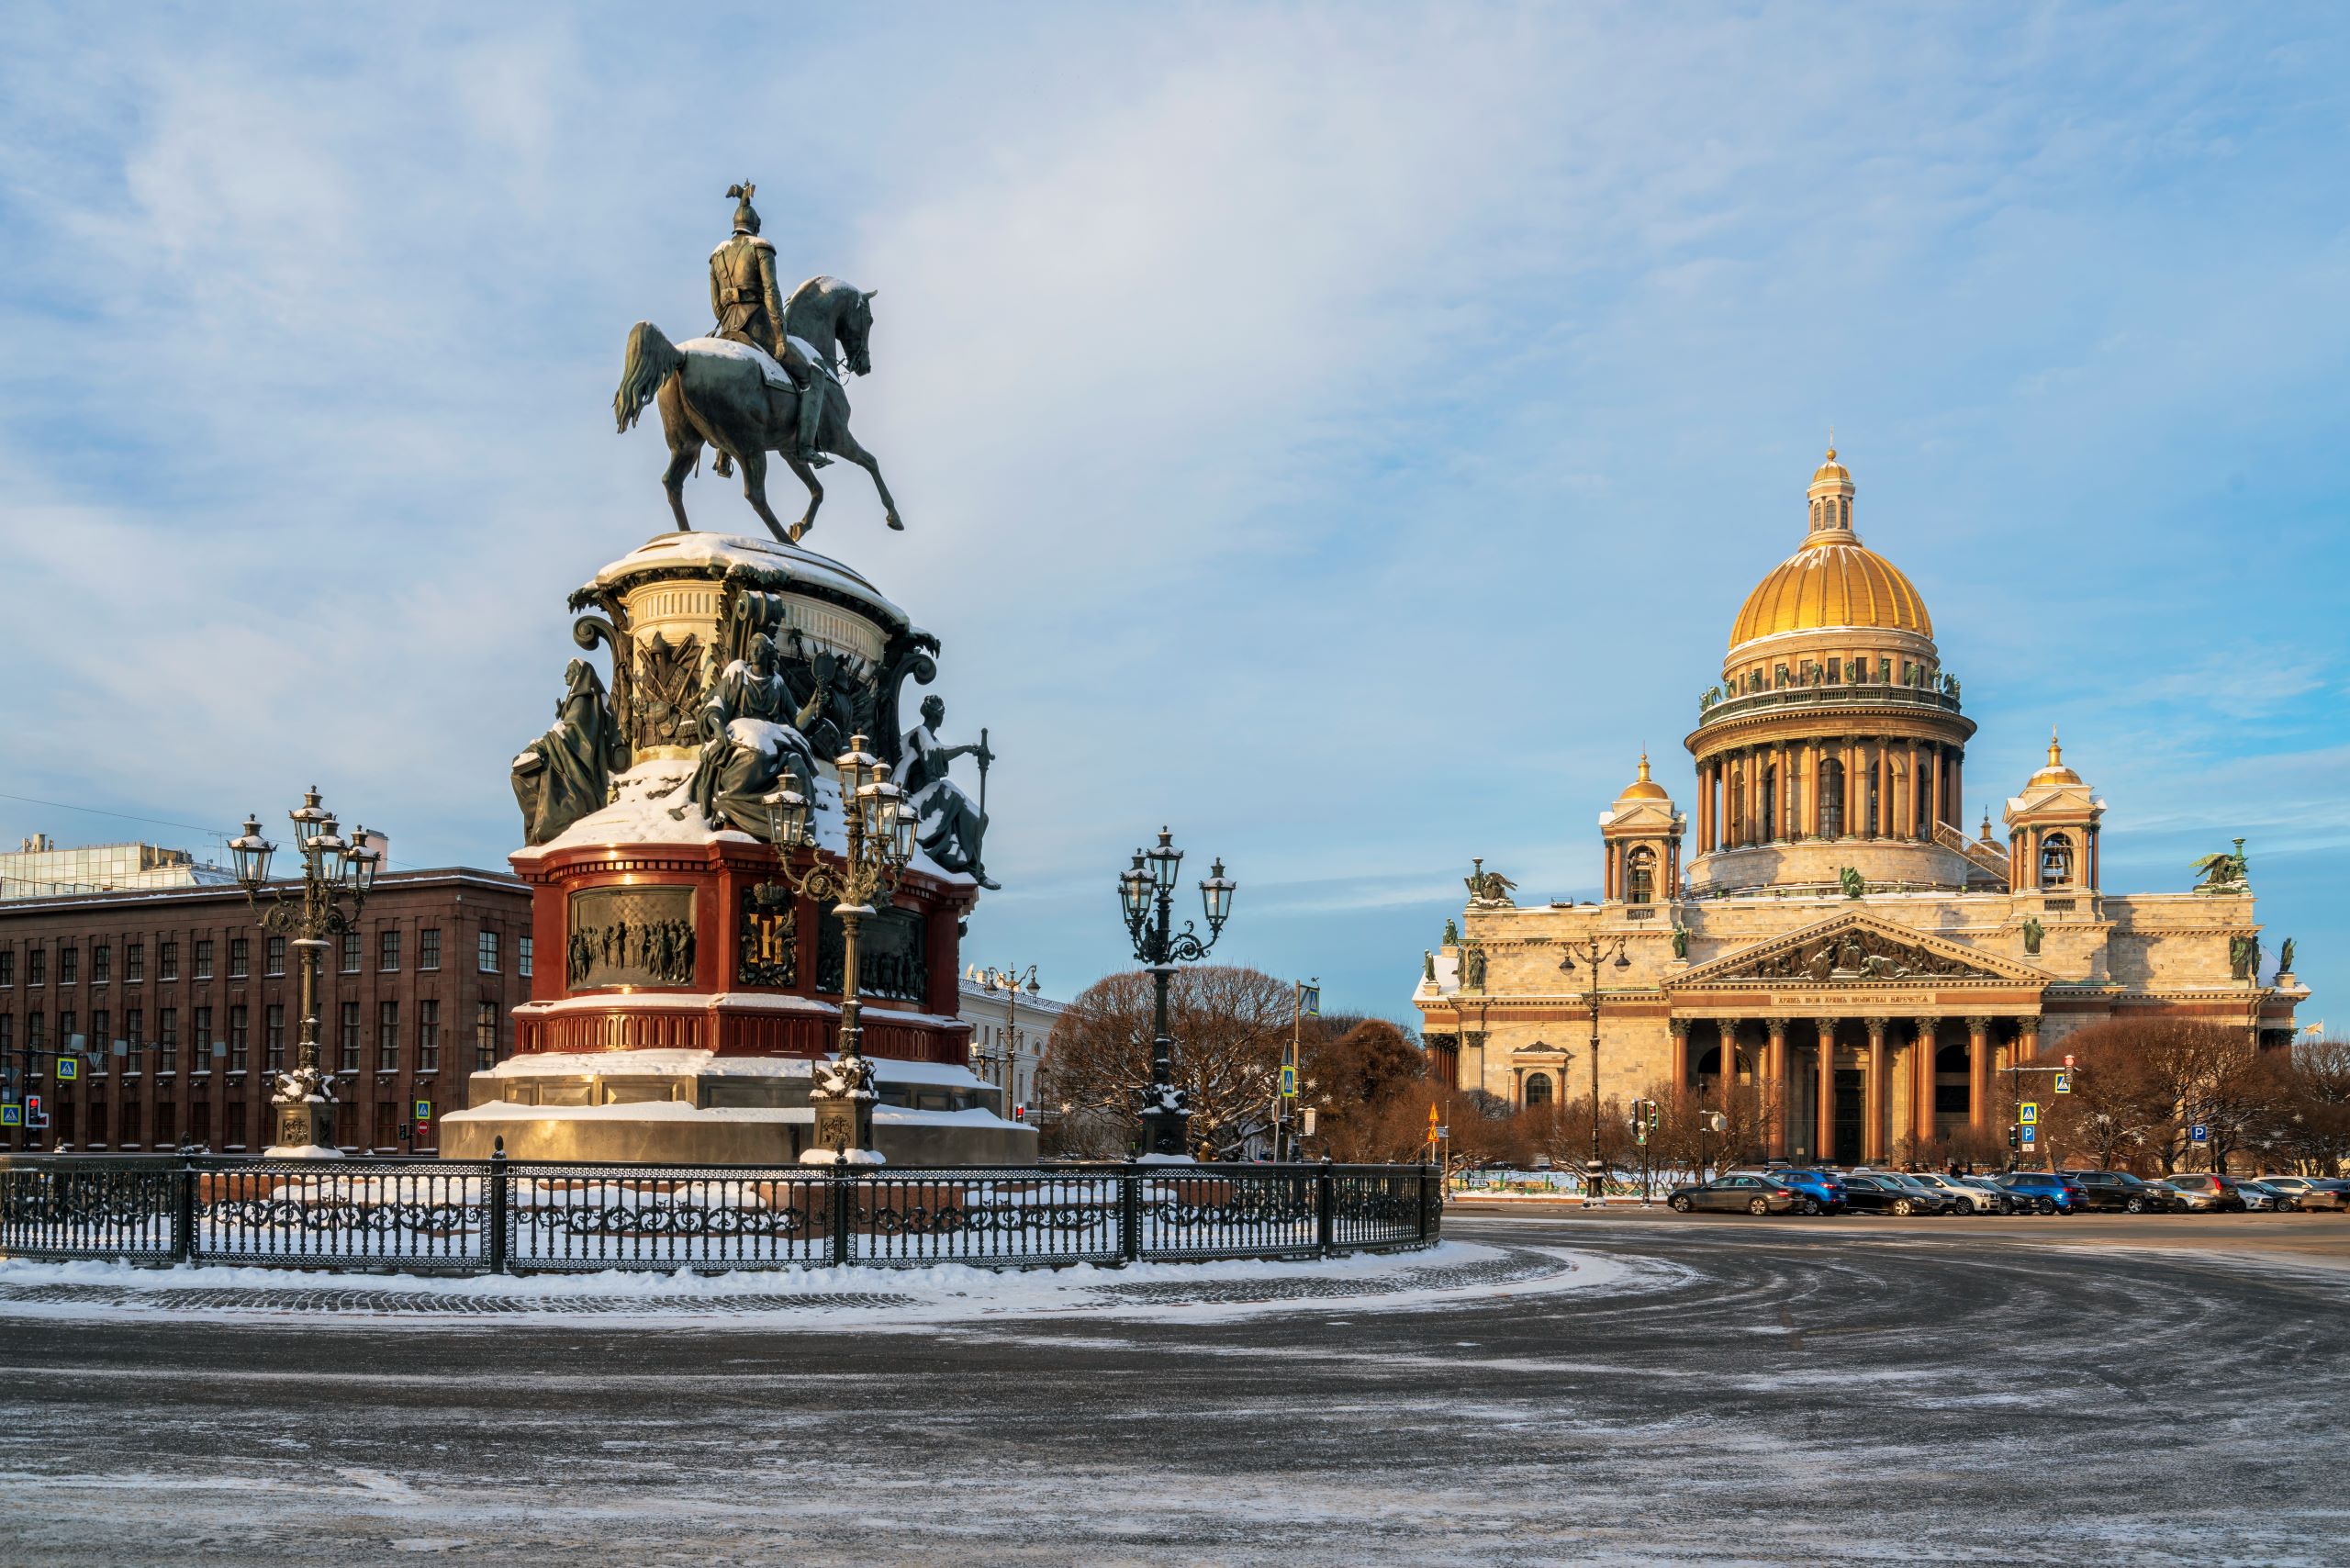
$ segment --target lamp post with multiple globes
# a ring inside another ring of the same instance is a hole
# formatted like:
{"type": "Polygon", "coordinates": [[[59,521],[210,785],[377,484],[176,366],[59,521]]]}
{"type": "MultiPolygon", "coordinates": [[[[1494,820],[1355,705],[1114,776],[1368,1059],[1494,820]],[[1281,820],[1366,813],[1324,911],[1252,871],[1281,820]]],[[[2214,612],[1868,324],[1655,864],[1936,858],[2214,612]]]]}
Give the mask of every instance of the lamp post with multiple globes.
{"type": "Polygon", "coordinates": [[[1002,993],[1006,999],[1005,1023],[1000,1049],[975,1036],[969,1047],[974,1064],[1001,1075],[996,1080],[1002,1094],[998,1113],[1008,1119],[1012,1116],[1016,1087],[1016,1065],[1018,1054],[1017,1010],[1023,988],[1033,1000],[1040,991],[1036,965],[1030,965],[1024,977],[1016,967],[1006,969],[967,968],[967,976],[990,996],[1002,993]]]}
{"type": "Polygon", "coordinates": [[[291,846],[300,860],[299,882],[289,879],[263,900],[274,846],[263,837],[257,817],[249,815],[241,834],[229,843],[234,873],[264,930],[288,935],[297,960],[301,1020],[294,1069],[277,1075],[272,1090],[273,1156],[337,1158],[331,1080],[319,1067],[318,994],[320,966],[330,937],[353,928],[381,858],[363,825],[347,841],[339,834],[339,823],[313,786],[289,817],[295,824],[291,846]]]}
{"type": "Polygon", "coordinates": [[[860,1164],[883,1162],[872,1147],[873,1070],[861,1051],[860,929],[862,920],[886,905],[914,849],[918,816],[890,777],[890,766],[865,751],[867,736],[856,734],[835,762],[845,810],[845,848],[835,861],[817,853],[810,799],[789,784],[762,797],[781,882],[800,897],[835,901],[833,913],[842,924],[844,959],[838,1058],[810,1096],[815,1111],[813,1142],[801,1157],[804,1163],[829,1163],[840,1157],[860,1164]],[[791,862],[804,849],[808,864],[795,871],[791,862]]]}
{"type": "MultiPolygon", "coordinates": [[[[1600,1155],[1600,1101],[1599,1063],[1602,963],[1610,949],[1598,936],[1568,945],[1559,967],[1563,973],[1577,973],[1576,958],[1581,955],[1590,980],[1585,992],[1589,1025],[1588,1047],[1591,1084],[1591,1140],[1585,1169],[1586,1186],[1584,1203],[1586,1207],[1604,1204],[1605,1164],[1600,1155]]],[[[1629,968],[1625,937],[1617,937],[1612,947],[1612,967],[1620,970],[1629,968]]]]}
{"type": "Polygon", "coordinates": [[[1122,906],[1136,956],[1154,979],[1154,1030],[1150,1082],[1141,1091],[1140,1152],[1147,1159],[1185,1159],[1190,1158],[1188,1094],[1174,1084],[1168,1013],[1169,984],[1180,963],[1203,959],[1217,939],[1229,914],[1237,883],[1225,876],[1220,858],[1213,864],[1211,877],[1199,884],[1209,931],[1203,941],[1188,920],[1181,931],[1172,930],[1172,896],[1183,852],[1172,846],[1170,833],[1162,827],[1157,846],[1135,852],[1132,866],[1118,878],[1122,906]]]}

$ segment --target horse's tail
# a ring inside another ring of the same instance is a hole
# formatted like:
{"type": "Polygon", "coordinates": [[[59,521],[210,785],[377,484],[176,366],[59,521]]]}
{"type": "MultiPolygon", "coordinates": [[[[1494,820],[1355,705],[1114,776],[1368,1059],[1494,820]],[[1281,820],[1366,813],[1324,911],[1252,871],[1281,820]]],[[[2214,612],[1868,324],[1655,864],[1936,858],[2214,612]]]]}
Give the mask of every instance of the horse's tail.
{"type": "Polygon", "coordinates": [[[617,430],[624,431],[635,424],[643,408],[653,399],[668,377],[683,369],[686,358],[651,322],[640,321],[632,328],[627,338],[622,375],[613,401],[617,430]]]}

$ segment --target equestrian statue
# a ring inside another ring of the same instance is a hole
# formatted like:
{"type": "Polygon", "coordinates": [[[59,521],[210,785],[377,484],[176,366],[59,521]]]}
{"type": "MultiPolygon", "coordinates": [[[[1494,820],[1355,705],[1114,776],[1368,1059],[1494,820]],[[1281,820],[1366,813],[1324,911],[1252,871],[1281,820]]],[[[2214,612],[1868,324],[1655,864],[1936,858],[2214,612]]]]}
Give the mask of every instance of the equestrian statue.
{"type": "Polygon", "coordinates": [[[877,293],[820,274],[781,297],[776,285],[774,244],[760,235],[761,221],[750,202],[755,187],[745,181],[726,193],[736,201],[733,233],[710,257],[710,284],[716,325],[711,335],[674,344],[651,322],[638,321],[627,336],[622,376],[613,402],[618,430],[632,428],[647,403],[658,403],[671,458],[662,478],[678,531],[690,530],[683,502],[684,480],[698,467],[704,445],[716,447],[721,476],[741,465],[745,498],[778,540],[795,543],[811,529],[824,493],[813,470],[838,455],[869,473],[892,531],[904,527],[874,456],[853,438],[842,374],[870,374],[871,303],[877,293]],[[766,483],[768,453],[779,454],[810,492],[806,511],[787,530],[767,504],[766,483]]]}

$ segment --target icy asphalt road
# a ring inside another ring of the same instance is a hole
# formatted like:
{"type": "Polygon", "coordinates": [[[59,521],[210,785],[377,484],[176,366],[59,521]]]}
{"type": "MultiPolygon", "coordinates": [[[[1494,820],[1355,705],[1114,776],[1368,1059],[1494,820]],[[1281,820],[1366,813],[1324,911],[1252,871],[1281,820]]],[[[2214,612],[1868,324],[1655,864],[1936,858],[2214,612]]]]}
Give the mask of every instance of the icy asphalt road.
{"type": "Polygon", "coordinates": [[[2335,1215],[1908,1222],[1493,1216],[1450,1215],[1450,1236],[1586,1264],[1572,1289],[1529,1267],[1435,1297],[1311,1298],[1272,1310],[1231,1311],[1229,1291],[1113,1315],[1083,1311],[861,1327],[702,1317],[665,1328],[587,1320],[118,1313],[99,1305],[0,1316],[0,1563],[476,1562],[878,1564],[1778,1562],[2341,1562],[2350,1559],[2350,1222],[2335,1215]]]}

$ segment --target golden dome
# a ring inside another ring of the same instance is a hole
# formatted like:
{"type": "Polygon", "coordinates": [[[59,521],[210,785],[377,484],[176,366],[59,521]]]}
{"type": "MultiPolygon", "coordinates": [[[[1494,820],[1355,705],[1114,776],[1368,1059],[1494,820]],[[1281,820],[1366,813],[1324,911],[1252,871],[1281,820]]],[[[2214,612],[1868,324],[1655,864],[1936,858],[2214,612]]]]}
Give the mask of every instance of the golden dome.
{"type": "Polygon", "coordinates": [[[2027,787],[2063,784],[2078,785],[2084,782],[2077,773],[2063,763],[2060,744],[2053,730],[2049,743],[2047,764],[2031,777],[2027,787]]]}
{"type": "Polygon", "coordinates": [[[1639,800],[1670,800],[1667,790],[1651,779],[1648,755],[1642,752],[1637,778],[1617,798],[1618,802],[1639,800]]]}
{"type": "Polygon", "coordinates": [[[1812,525],[1803,545],[1751,590],[1735,621],[1729,641],[1732,648],[1754,639],[1792,632],[1844,628],[1898,630],[1930,639],[1933,633],[1928,609],[1909,579],[1886,558],[1863,546],[1850,526],[1852,480],[1831,446],[1810,483],[1812,525]]]}

